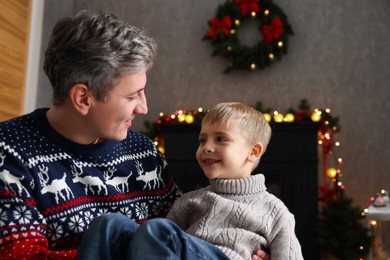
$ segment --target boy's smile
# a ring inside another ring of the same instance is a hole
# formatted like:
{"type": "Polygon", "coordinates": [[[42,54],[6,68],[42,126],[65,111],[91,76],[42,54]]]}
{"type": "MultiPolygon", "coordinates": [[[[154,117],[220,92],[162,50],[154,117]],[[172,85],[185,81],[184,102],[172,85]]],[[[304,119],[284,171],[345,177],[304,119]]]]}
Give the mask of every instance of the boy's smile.
{"type": "Polygon", "coordinates": [[[218,160],[209,158],[205,158],[204,160],[203,158],[203,165],[206,166],[212,166],[222,161],[220,160],[218,160]]]}

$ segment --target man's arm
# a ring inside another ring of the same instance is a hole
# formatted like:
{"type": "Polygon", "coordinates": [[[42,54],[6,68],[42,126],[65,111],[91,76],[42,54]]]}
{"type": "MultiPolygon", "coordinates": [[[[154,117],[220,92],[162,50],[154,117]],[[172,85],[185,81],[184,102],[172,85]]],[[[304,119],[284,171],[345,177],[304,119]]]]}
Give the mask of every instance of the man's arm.
{"type": "Polygon", "coordinates": [[[34,258],[45,259],[51,255],[56,256],[56,258],[64,256],[74,257],[77,254],[68,250],[66,252],[54,251],[50,251],[47,238],[46,239],[47,224],[45,219],[38,209],[38,206],[33,194],[36,194],[36,185],[29,172],[20,160],[15,156],[0,148],[0,250],[2,259],[11,259],[34,258]]]}
{"type": "Polygon", "coordinates": [[[69,250],[63,251],[50,251],[47,238],[45,236],[47,227],[43,218],[37,210],[34,199],[22,199],[17,197],[12,191],[5,188],[4,182],[0,182],[0,250],[2,259],[20,259],[24,258],[31,259],[35,258],[46,259],[51,255],[56,258],[66,256],[70,258],[74,258],[77,252],[69,250]]]}

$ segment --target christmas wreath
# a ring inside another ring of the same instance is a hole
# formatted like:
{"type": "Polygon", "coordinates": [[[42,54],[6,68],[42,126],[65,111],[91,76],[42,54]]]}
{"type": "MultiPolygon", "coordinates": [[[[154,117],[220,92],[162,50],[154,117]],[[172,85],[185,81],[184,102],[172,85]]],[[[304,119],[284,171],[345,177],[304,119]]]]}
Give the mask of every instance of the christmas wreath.
{"type": "Polygon", "coordinates": [[[287,54],[288,40],[289,35],[294,34],[285,14],[280,7],[279,7],[270,0],[230,0],[218,6],[217,13],[209,22],[210,28],[204,36],[202,40],[210,40],[213,47],[212,57],[219,55],[228,58],[232,63],[226,68],[225,73],[235,69],[242,70],[242,69],[252,71],[258,68],[261,69],[272,64],[274,60],[280,60],[283,54],[287,54]],[[249,19],[257,19],[259,23],[259,30],[263,37],[258,43],[251,47],[243,46],[237,36],[237,31],[242,23],[249,19]]]}

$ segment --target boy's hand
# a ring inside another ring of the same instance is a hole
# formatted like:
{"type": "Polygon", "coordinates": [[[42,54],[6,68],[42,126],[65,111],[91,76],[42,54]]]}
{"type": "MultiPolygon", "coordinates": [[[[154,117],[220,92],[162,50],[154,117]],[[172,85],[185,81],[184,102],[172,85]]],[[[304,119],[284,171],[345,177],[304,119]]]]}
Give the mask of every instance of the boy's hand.
{"type": "Polygon", "coordinates": [[[254,255],[252,255],[251,259],[254,260],[270,260],[270,255],[268,254],[264,251],[260,250],[256,250],[256,251],[254,255]]]}

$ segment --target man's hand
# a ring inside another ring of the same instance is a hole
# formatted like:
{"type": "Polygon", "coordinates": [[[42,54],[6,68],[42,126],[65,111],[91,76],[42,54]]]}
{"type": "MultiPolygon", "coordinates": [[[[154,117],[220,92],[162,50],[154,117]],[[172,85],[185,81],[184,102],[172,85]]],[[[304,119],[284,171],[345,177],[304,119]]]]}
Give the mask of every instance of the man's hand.
{"type": "Polygon", "coordinates": [[[256,251],[254,255],[252,255],[251,259],[254,260],[270,260],[270,255],[268,254],[264,251],[260,250],[256,250],[256,251]]]}

